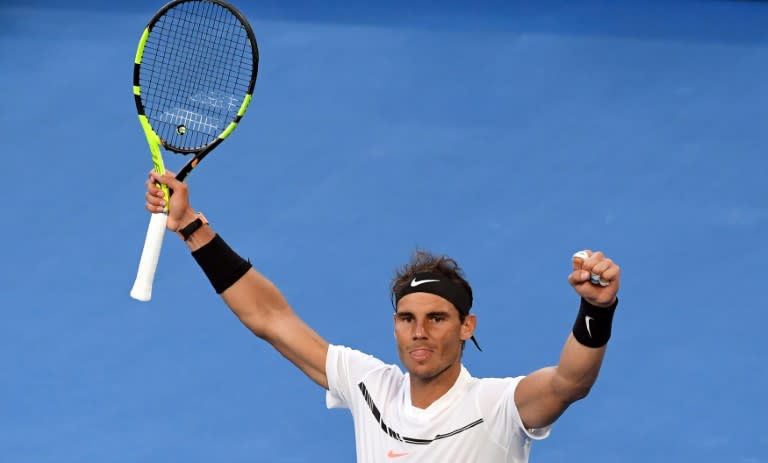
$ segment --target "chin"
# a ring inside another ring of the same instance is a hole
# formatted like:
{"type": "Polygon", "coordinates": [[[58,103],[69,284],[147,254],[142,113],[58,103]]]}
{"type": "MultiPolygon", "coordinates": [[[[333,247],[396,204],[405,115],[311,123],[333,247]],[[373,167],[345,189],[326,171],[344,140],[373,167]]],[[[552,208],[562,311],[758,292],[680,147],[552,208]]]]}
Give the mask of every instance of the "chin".
{"type": "Polygon", "coordinates": [[[410,375],[413,377],[421,379],[428,379],[434,376],[435,372],[435,368],[429,366],[425,364],[420,364],[410,359],[404,360],[406,359],[401,358],[401,362],[410,375]]]}
{"type": "Polygon", "coordinates": [[[433,379],[437,377],[444,372],[450,368],[450,365],[441,368],[433,366],[422,364],[418,365],[406,365],[409,373],[412,378],[416,378],[422,381],[428,381],[433,379]]]}
{"type": "Polygon", "coordinates": [[[416,379],[425,382],[432,380],[436,376],[435,372],[427,372],[421,371],[414,369],[409,369],[409,373],[412,379],[416,379]]]}

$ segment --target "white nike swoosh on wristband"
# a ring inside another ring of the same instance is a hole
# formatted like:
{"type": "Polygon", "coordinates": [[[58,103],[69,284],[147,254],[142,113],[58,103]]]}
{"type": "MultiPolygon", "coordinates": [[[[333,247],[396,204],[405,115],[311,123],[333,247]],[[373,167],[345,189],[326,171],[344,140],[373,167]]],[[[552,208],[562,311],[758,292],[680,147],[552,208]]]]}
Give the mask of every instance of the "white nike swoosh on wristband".
{"type": "Polygon", "coordinates": [[[585,320],[586,326],[588,333],[589,337],[592,338],[590,327],[590,321],[594,319],[593,318],[589,316],[585,316],[585,320]]]}
{"type": "Polygon", "coordinates": [[[411,287],[415,287],[425,283],[432,282],[439,282],[440,280],[433,279],[417,280],[415,278],[411,281],[410,285],[411,287]]]}

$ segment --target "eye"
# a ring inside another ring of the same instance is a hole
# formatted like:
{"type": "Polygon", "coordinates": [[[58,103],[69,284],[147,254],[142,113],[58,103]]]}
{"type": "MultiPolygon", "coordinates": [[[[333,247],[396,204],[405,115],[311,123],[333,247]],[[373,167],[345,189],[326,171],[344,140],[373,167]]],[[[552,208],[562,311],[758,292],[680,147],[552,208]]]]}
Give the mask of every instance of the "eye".
{"type": "Polygon", "coordinates": [[[413,320],[413,316],[409,314],[399,314],[398,317],[398,321],[402,322],[409,323],[413,320]]]}
{"type": "Polygon", "coordinates": [[[435,314],[430,317],[433,322],[437,322],[437,323],[441,322],[445,320],[445,316],[436,314],[435,314]]]}

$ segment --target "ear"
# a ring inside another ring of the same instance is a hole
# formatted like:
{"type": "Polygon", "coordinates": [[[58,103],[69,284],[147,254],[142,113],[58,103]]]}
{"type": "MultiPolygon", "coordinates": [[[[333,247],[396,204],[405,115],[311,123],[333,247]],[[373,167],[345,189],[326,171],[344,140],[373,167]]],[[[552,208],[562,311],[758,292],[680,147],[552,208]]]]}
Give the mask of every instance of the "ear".
{"type": "Polygon", "coordinates": [[[465,318],[461,326],[460,339],[464,341],[470,339],[473,335],[476,328],[477,320],[475,314],[468,314],[465,318]]]}
{"type": "Polygon", "coordinates": [[[397,314],[396,310],[393,314],[393,336],[396,340],[397,338],[396,328],[397,324],[397,314]]]}

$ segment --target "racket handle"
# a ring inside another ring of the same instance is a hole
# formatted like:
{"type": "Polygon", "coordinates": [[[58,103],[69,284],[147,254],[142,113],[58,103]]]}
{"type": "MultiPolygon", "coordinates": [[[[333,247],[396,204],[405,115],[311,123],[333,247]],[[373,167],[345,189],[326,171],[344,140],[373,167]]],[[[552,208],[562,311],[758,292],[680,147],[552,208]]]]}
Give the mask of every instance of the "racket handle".
{"type": "Polygon", "coordinates": [[[135,281],[130,293],[131,297],[137,300],[146,302],[151,299],[154,278],[162,246],[168,217],[166,213],[153,213],[150,220],[140,261],[135,281]]]}

